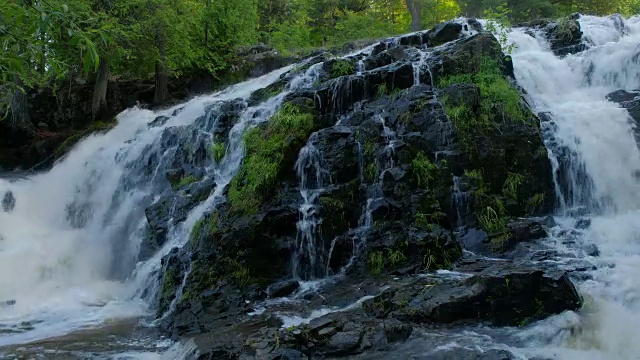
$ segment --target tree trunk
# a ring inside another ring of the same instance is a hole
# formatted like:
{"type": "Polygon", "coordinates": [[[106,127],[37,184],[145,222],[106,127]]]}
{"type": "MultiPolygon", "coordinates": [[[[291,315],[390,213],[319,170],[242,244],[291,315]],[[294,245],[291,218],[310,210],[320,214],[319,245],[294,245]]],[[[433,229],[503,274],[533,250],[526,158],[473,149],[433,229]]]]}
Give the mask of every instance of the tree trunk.
{"type": "MultiPolygon", "coordinates": [[[[31,122],[28,105],[28,100],[25,93],[15,88],[11,101],[11,126],[15,129],[26,132],[30,137],[36,137],[37,131],[35,125],[31,122]]],[[[25,87],[21,80],[17,75],[14,75],[14,80],[17,85],[23,88],[25,87]]]]}
{"type": "Polygon", "coordinates": [[[158,48],[160,55],[160,59],[156,60],[155,67],[155,83],[154,104],[159,105],[163,103],[167,100],[168,96],[168,77],[166,72],[165,61],[166,57],[164,44],[164,40],[159,32],[156,35],[156,39],[158,48]]]}
{"type": "Polygon", "coordinates": [[[411,27],[411,32],[419,31],[422,29],[421,22],[421,0],[405,0],[407,7],[410,12],[412,20],[411,27]]]}
{"type": "Polygon", "coordinates": [[[206,6],[205,21],[205,26],[204,30],[205,34],[205,40],[204,38],[205,44],[205,49],[208,48],[209,32],[209,21],[208,17],[209,13],[208,11],[210,7],[211,1],[212,0],[207,0],[206,6]]]}
{"type": "Polygon", "coordinates": [[[107,57],[101,57],[94,89],[92,101],[92,120],[100,119],[104,119],[108,111],[106,98],[108,86],[109,66],[107,57]]]}
{"type": "Polygon", "coordinates": [[[536,7],[532,7],[534,8],[531,8],[531,19],[534,20],[538,19],[538,9],[536,7]]]}

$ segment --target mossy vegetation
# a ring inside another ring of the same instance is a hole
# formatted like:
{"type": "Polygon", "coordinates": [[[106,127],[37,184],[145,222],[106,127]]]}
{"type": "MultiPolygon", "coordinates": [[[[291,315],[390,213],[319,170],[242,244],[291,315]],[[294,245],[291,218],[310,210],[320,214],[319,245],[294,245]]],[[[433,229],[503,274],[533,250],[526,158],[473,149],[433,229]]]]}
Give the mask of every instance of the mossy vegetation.
{"type": "Polygon", "coordinates": [[[277,182],[278,175],[281,170],[283,161],[287,153],[301,147],[316,127],[315,114],[307,108],[302,110],[300,106],[286,102],[266,124],[251,129],[246,132],[244,139],[246,154],[238,174],[232,181],[229,188],[228,195],[231,207],[231,211],[246,215],[256,214],[265,196],[272,191],[277,182]]]}
{"type": "Polygon", "coordinates": [[[424,152],[420,151],[414,158],[412,162],[412,170],[414,175],[417,182],[418,187],[427,189],[434,185],[438,171],[438,166],[433,163],[426,155],[424,152]]]}
{"type": "Polygon", "coordinates": [[[180,188],[191,184],[199,180],[198,179],[196,176],[192,175],[188,175],[181,178],[179,182],[175,185],[175,188],[180,188]]]}
{"type": "Polygon", "coordinates": [[[335,78],[343,76],[351,75],[355,73],[355,66],[353,62],[349,60],[345,59],[338,59],[333,61],[331,67],[330,74],[331,78],[335,78]]]}
{"type": "Polygon", "coordinates": [[[226,152],[226,146],[224,143],[220,142],[214,142],[211,146],[210,150],[212,158],[217,162],[220,162],[223,158],[226,152]]]}
{"type": "Polygon", "coordinates": [[[217,235],[219,231],[219,215],[218,211],[215,211],[209,215],[198,220],[194,225],[190,234],[190,242],[193,246],[199,238],[203,236],[210,237],[217,235]]]}
{"type": "Polygon", "coordinates": [[[169,308],[170,304],[175,297],[176,286],[178,286],[181,280],[180,275],[178,271],[175,267],[170,267],[164,273],[160,295],[159,300],[160,300],[157,311],[158,316],[160,316],[166,312],[169,308]]]}
{"type": "Polygon", "coordinates": [[[453,121],[459,136],[467,147],[472,146],[472,134],[493,129],[500,123],[513,122],[525,122],[531,120],[531,116],[521,103],[520,94],[507,80],[503,74],[501,65],[495,60],[489,57],[482,57],[479,62],[479,70],[474,73],[463,73],[442,77],[439,82],[439,87],[443,89],[455,84],[474,84],[478,87],[480,95],[479,106],[473,106],[464,99],[455,102],[448,96],[442,97],[447,116],[453,121]]]}

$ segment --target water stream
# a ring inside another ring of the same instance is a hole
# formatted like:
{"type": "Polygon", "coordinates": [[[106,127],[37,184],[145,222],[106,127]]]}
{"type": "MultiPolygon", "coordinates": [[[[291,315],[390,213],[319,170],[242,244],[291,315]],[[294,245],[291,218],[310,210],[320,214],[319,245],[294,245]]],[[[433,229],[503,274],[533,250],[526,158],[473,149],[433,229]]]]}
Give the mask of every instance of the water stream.
{"type": "MultiPolygon", "coordinates": [[[[151,315],[151,303],[159,289],[157,278],[162,259],[173,247],[185,245],[195,222],[224,199],[224,190],[239,169],[244,153],[242,140],[245,130],[271,117],[290,90],[312,87],[319,74],[319,64],[292,78],[283,92],[249,108],[246,103],[252,92],[275,82],[292,66],[159,112],[134,107],[119,115],[116,127],[107,133],[93,135],[81,142],[49,172],[0,179],[0,197],[10,190],[16,201],[12,212],[0,212],[0,357],[28,343],[45,357],[53,347],[66,349],[56,358],[103,358],[180,359],[189,349],[159,339],[151,326],[139,321],[151,315]],[[180,151],[188,165],[201,169],[200,179],[216,183],[207,199],[182,218],[172,211],[165,243],[145,260],[137,257],[146,233],[145,209],[169,186],[165,174],[180,151]],[[226,136],[224,156],[218,159],[197,155],[219,141],[214,135],[224,103],[239,98],[244,107],[239,119],[226,136]],[[114,336],[82,349],[87,339],[106,338],[108,333],[114,336]]],[[[588,50],[561,58],[554,55],[542,35],[515,28],[509,38],[516,46],[512,55],[517,81],[535,112],[545,113],[543,129],[553,168],[558,202],[557,227],[552,229],[547,243],[563,255],[553,260],[562,263],[582,255],[597,268],[578,284],[586,306],[578,313],[568,312],[523,328],[474,328],[459,334],[431,334],[432,343],[408,342],[411,353],[428,353],[438,346],[463,346],[507,349],[523,359],[539,356],[555,359],[640,359],[640,344],[634,330],[640,319],[640,186],[636,173],[640,170],[640,155],[628,112],[604,97],[617,89],[640,89],[640,18],[622,19],[583,16],[580,20],[588,50]],[[595,243],[601,255],[596,258],[583,255],[581,247],[595,243]]],[[[321,243],[319,197],[331,183],[314,133],[300,153],[297,164],[301,200],[294,276],[305,280],[327,278],[332,247],[321,243]]],[[[386,170],[393,167],[397,136],[385,122],[384,113],[377,118],[385,144],[376,158],[375,174],[362,189],[367,192],[354,246],[357,253],[373,224],[372,213],[377,201],[384,201],[381,182],[386,170]]],[[[420,85],[420,73],[427,70],[428,52],[422,50],[414,67],[414,85],[420,85]]],[[[360,179],[365,184],[364,146],[358,142],[360,179]]],[[[463,204],[468,200],[455,178],[455,202],[463,204]]],[[[357,77],[366,71],[362,59],[357,60],[357,77]]]]}

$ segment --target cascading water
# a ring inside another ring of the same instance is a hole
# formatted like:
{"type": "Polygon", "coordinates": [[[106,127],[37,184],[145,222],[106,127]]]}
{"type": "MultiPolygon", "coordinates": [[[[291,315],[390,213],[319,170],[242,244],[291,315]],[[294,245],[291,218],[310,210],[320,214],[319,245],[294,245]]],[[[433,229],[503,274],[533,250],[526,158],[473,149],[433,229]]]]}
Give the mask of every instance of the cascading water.
{"type": "MultiPolygon", "coordinates": [[[[247,128],[269,118],[277,109],[287,91],[243,112],[237,124],[230,130],[226,153],[219,163],[211,162],[206,166],[206,151],[213,141],[212,133],[217,121],[216,109],[229,100],[239,98],[247,99],[252,92],[274,82],[291,68],[283,68],[265,76],[242,83],[212,95],[195,98],[183,106],[157,112],[134,108],[119,115],[117,127],[103,135],[94,135],[80,143],[69,155],[49,172],[17,180],[0,180],[0,193],[11,192],[17,201],[11,212],[0,212],[0,302],[10,305],[0,307],[0,346],[23,343],[65,334],[85,328],[99,328],[106,321],[141,317],[149,313],[148,299],[152,298],[161,259],[171,248],[184,244],[196,220],[219,201],[223,190],[238,170],[243,154],[242,135],[247,128]],[[205,202],[192,209],[186,218],[169,225],[166,242],[160,250],[133,268],[145,230],[144,208],[157,199],[154,195],[168,185],[165,176],[177,151],[186,151],[185,163],[196,161],[198,149],[205,149],[202,178],[215,180],[216,188],[205,202]]],[[[292,79],[288,89],[309,86],[307,73],[292,79]]]]}
{"type": "Polygon", "coordinates": [[[322,235],[320,229],[321,220],[318,199],[325,190],[325,186],[330,183],[330,176],[322,165],[322,155],[316,146],[317,138],[317,133],[314,133],[300,152],[296,165],[296,171],[300,181],[300,191],[303,201],[299,210],[301,217],[297,224],[298,232],[297,249],[293,263],[293,277],[315,278],[328,276],[325,265],[327,261],[324,245],[320,243],[322,235]]]}
{"type": "MultiPolygon", "coordinates": [[[[581,291],[587,300],[580,319],[565,314],[540,325],[520,336],[525,342],[540,348],[525,348],[524,353],[530,355],[552,356],[559,359],[637,359],[640,351],[634,329],[640,320],[640,284],[638,273],[640,266],[640,183],[634,173],[640,168],[640,152],[633,136],[633,126],[626,110],[607,100],[606,95],[618,89],[632,90],[640,87],[639,43],[640,39],[640,18],[636,17],[623,21],[618,17],[604,18],[584,16],[579,19],[589,50],[562,58],[555,57],[542,36],[533,37],[521,29],[513,30],[509,39],[517,46],[512,55],[518,84],[524,88],[535,111],[543,113],[548,120],[545,139],[556,171],[555,182],[562,214],[573,214],[570,208],[581,207],[591,214],[591,226],[585,230],[573,230],[585,243],[595,242],[600,250],[600,257],[593,260],[598,267],[592,274],[593,278],[581,284],[581,291]],[[573,327],[571,332],[564,331],[562,327],[573,327]],[[558,335],[552,339],[547,338],[550,333],[558,335]]],[[[575,226],[577,219],[561,217],[558,222],[567,226],[575,226]]],[[[567,236],[555,232],[551,235],[567,236]]]]}

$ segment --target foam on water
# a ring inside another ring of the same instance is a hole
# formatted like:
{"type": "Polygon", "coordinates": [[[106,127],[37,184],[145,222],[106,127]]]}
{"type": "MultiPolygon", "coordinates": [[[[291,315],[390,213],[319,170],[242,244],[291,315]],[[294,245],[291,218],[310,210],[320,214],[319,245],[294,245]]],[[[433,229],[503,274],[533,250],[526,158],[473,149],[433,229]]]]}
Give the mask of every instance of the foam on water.
{"type": "MultiPolygon", "coordinates": [[[[0,195],[11,190],[17,201],[12,212],[0,212],[0,302],[15,301],[13,306],[0,306],[0,331],[7,333],[0,338],[0,346],[33,341],[53,336],[59,336],[78,329],[96,326],[113,319],[145,316],[149,305],[137,295],[159,264],[159,255],[139,266],[136,275],[127,281],[114,279],[111,267],[119,253],[114,252],[114,242],[121,236],[126,236],[123,246],[132,258],[140,242],[139,229],[144,223],[144,210],[141,206],[151,194],[152,186],[142,185],[123,189],[122,184],[129,176],[131,163],[137,161],[144,149],[152,145],[166,128],[190,124],[205,114],[205,107],[220,101],[241,97],[246,98],[255,90],[274,82],[290,68],[286,68],[229,88],[222,92],[196,98],[181,106],[182,110],[173,115],[178,107],[156,112],[138,108],[129,109],[118,116],[118,125],[106,134],[92,136],[78,144],[65,159],[48,172],[12,181],[0,179],[0,195]],[[70,204],[80,208],[81,218],[75,227],[68,217],[70,204]],[[171,117],[165,125],[151,128],[148,124],[161,114],[171,117]]],[[[178,236],[174,241],[185,241],[178,236]]]]}
{"type": "Polygon", "coordinates": [[[585,297],[585,306],[580,312],[580,316],[570,313],[561,315],[540,323],[519,335],[527,345],[518,351],[528,356],[542,355],[560,359],[635,359],[640,353],[640,347],[634,330],[640,320],[640,184],[633,173],[640,168],[640,154],[632,132],[633,127],[628,112],[605,98],[607,94],[619,89],[631,90],[640,88],[640,33],[640,18],[626,19],[622,27],[617,19],[582,16],[580,21],[589,49],[581,53],[560,58],[554,56],[543,37],[534,38],[520,29],[513,30],[509,39],[517,46],[512,55],[518,84],[524,88],[535,111],[549,113],[554,125],[547,141],[552,159],[557,164],[564,162],[564,167],[559,169],[568,183],[556,188],[569,188],[570,192],[558,194],[566,212],[570,207],[583,206],[592,214],[590,229],[581,231],[578,241],[597,244],[601,257],[590,260],[598,266],[591,280],[580,283],[580,291],[585,297]],[[569,165],[561,154],[573,154],[569,165]],[[569,152],[555,151],[562,148],[569,152]]]}

